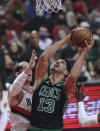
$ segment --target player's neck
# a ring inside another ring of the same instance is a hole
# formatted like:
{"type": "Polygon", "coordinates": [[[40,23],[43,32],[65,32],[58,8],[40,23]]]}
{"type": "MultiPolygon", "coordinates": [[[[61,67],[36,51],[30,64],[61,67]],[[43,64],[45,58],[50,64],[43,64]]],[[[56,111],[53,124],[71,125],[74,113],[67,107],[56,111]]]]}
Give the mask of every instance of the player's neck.
{"type": "Polygon", "coordinates": [[[24,89],[28,90],[30,87],[30,82],[25,82],[23,86],[24,89]]]}
{"type": "Polygon", "coordinates": [[[52,84],[56,84],[55,83],[63,81],[64,77],[64,76],[60,74],[60,75],[57,73],[52,73],[51,72],[50,79],[52,83],[52,84]]]}

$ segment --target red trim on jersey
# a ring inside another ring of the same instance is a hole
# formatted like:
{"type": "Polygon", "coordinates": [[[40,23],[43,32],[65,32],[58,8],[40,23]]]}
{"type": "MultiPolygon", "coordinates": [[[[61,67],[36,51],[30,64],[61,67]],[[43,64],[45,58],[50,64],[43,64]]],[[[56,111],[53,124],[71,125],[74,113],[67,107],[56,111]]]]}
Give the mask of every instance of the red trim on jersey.
{"type": "Polygon", "coordinates": [[[25,115],[30,117],[31,114],[32,113],[18,106],[14,106],[14,107],[11,108],[14,109],[19,112],[25,115]]]}
{"type": "Polygon", "coordinates": [[[34,93],[33,92],[29,92],[29,91],[23,88],[21,88],[30,94],[34,93]]]}

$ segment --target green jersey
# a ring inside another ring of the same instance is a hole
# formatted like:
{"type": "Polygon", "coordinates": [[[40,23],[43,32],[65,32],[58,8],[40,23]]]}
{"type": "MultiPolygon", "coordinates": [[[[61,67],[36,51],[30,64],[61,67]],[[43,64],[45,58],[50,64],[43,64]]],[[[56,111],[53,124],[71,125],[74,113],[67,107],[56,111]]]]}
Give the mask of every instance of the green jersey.
{"type": "Polygon", "coordinates": [[[66,93],[64,87],[64,81],[57,83],[53,85],[52,84],[49,78],[46,79],[42,82],[41,83],[33,93],[32,101],[31,118],[31,122],[30,120],[31,125],[39,128],[48,129],[61,129],[63,126],[63,115],[66,107],[69,101],[69,99],[66,95],[66,93]]]}

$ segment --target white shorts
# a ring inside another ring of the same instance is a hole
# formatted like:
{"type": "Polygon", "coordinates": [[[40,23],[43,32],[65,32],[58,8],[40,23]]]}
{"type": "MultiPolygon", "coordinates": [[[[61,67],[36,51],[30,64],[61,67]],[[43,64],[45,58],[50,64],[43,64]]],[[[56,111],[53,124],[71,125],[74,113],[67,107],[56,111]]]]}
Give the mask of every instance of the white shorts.
{"type": "Polygon", "coordinates": [[[30,123],[28,120],[21,116],[16,114],[11,113],[10,120],[11,118],[12,130],[10,131],[27,131],[28,127],[30,123]]]}

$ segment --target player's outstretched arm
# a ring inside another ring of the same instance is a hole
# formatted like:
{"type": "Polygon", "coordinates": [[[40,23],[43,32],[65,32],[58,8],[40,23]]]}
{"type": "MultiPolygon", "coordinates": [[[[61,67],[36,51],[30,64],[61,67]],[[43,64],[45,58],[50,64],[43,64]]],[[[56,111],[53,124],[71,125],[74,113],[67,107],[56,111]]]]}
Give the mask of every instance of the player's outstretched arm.
{"type": "Polygon", "coordinates": [[[36,88],[41,82],[44,78],[46,73],[47,73],[48,65],[49,64],[48,61],[63,45],[68,43],[73,44],[70,40],[71,34],[68,35],[63,39],[59,41],[56,42],[47,48],[41,55],[36,68],[35,77],[35,81],[34,88],[36,88]]]}
{"type": "Polygon", "coordinates": [[[94,43],[93,37],[92,39],[91,37],[91,41],[89,45],[87,45],[87,47],[83,49],[80,55],[76,61],[73,67],[72,66],[71,72],[67,78],[66,79],[65,86],[66,92],[68,97],[71,98],[73,94],[74,88],[74,84],[75,84],[77,80],[80,75],[82,67],[84,60],[85,59],[88,52],[92,47],[94,43]]]}
{"type": "Polygon", "coordinates": [[[84,92],[83,88],[81,89],[76,88],[75,90],[75,94],[78,104],[78,116],[79,122],[81,126],[85,126],[92,125],[100,123],[100,114],[93,115],[89,116],[87,115],[84,107],[84,102],[83,101],[87,94],[87,90],[84,94],[84,92]]]}
{"type": "Polygon", "coordinates": [[[30,74],[32,69],[34,68],[35,64],[35,57],[36,55],[35,50],[33,50],[32,55],[30,59],[29,65],[28,65],[27,69],[20,74],[14,81],[12,86],[9,91],[10,97],[14,97],[14,96],[18,95],[18,94],[21,90],[24,83],[27,77],[27,75],[29,75],[30,74]]]}

